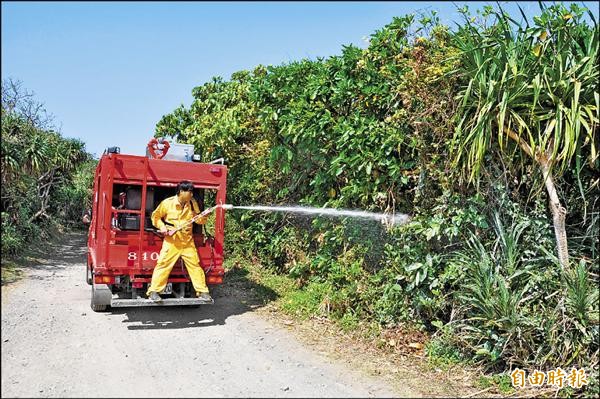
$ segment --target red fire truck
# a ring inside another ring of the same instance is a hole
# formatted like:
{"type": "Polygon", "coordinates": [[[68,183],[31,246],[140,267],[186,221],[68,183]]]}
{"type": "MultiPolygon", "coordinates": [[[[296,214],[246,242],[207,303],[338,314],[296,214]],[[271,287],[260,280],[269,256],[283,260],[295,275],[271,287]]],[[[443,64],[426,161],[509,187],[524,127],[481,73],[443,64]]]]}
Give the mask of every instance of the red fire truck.
{"type": "MultiPolygon", "coordinates": [[[[147,156],[121,155],[118,147],[112,147],[106,150],[99,161],[95,174],[91,219],[89,223],[86,280],[91,286],[91,308],[95,311],[104,311],[109,307],[188,305],[199,305],[205,303],[197,298],[182,260],[178,260],[172,271],[166,288],[161,294],[163,301],[156,303],[146,298],[146,293],[162,244],[162,236],[151,223],[150,215],[163,199],[175,195],[177,184],[183,180],[190,180],[194,186],[193,195],[202,210],[210,206],[225,204],[227,167],[222,164],[196,162],[197,156],[186,154],[185,158],[165,157],[171,147],[166,140],[161,142],[153,138],[148,145],[147,156]]],[[[201,265],[204,270],[208,286],[222,284],[224,274],[223,263],[223,253],[225,210],[218,205],[206,225],[193,225],[193,235],[201,265]]]]}

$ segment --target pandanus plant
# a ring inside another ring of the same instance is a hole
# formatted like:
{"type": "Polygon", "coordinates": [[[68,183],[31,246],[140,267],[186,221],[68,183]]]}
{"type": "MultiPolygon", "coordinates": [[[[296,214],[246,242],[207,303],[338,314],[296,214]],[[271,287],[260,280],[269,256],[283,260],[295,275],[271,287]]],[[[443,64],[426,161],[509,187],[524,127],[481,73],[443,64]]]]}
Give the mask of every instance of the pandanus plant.
{"type": "Polygon", "coordinates": [[[572,5],[569,10],[561,4],[546,7],[540,3],[541,14],[530,23],[523,13],[521,23],[501,11],[488,8],[483,18],[494,17],[495,21],[488,26],[467,15],[466,22],[455,35],[455,42],[460,54],[460,68],[451,73],[457,74],[461,83],[459,98],[460,104],[453,141],[454,161],[468,172],[470,182],[477,181],[486,155],[492,148],[508,154],[510,142],[515,143],[525,157],[533,161],[539,169],[548,194],[557,244],[558,258],[562,268],[568,268],[569,258],[565,225],[566,209],[561,203],[555,182],[584,151],[592,167],[597,167],[597,137],[600,102],[598,87],[598,26],[592,14],[588,12],[592,25],[584,19],[585,9],[572,5]]]}

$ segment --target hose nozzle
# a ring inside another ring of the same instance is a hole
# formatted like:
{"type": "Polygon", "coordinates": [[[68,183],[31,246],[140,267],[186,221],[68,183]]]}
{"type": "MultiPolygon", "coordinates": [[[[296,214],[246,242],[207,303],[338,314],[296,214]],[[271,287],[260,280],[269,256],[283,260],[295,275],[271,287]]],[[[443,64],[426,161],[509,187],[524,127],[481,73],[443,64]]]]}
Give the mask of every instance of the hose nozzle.
{"type": "Polygon", "coordinates": [[[221,204],[208,208],[199,215],[203,217],[208,215],[214,211],[217,207],[220,207],[224,209],[224,210],[228,210],[233,209],[233,205],[229,204],[221,204]]]}

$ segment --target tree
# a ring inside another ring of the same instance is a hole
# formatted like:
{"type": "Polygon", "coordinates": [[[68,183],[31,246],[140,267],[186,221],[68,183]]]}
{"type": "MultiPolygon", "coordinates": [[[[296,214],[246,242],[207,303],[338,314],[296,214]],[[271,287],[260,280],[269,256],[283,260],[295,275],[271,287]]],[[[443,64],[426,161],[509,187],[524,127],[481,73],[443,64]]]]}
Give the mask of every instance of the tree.
{"type": "Polygon", "coordinates": [[[8,78],[3,80],[1,88],[1,100],[2,110],[5,112],[18,114],[33,126],[42,129],[49,129],[54,128],[54,115],[48,113],[45,108],[44,104],[35,99],[35,93],[24,88],[23,84],[20,80],[16,80],[12,78],[8,78]]]}
{"type": "Polygon", "coordinates": [[[454,72],[462,79],[453,150],[456,163],[464,166],[469,173],[469,181],[477,180],[486,154],[493,148],[506,155],[511,153],[507,141],[515,143],[526,157],[538,166],[549,197],[560,264],[565,269],[569,263],[569,258],[565,225],[566,210],[559,198],[555,181],[572,163],[584,146],[589,146],[589,165],[597,161],[596,139],[599,117],[598,68],[598,27],[592,15],[593,26],[589,26],[583,19],[585,9],[572,4],[569,10],[560,4],[541,8],[541,15],[535,18],[531,27],[525,16],[522,23],[517,22],[501,10],[495,11],[487,7],[483,17],[496,16],[496,22],[488,27],[475,23],[465,10],[466,22],[455,35],[455,42],[460,51],[461,67],[454,72]]]}
{"type": "Polygon", "coordinates": [[[60,207],[66,203],[52,205],[52,195],[68,184],[73,174],[81,164],[87,162],[91,156],[86,152],[84,143],[77,139],[65,138],[53,129],[53,117],[47,113],[42,103],[36,100],[33,93],[24,88],[21,82],[11,79],[2,80],[2,138],[1,145],[2,187],[1,210],[8,213],[15,224],[26,227],[39,219],[52,217],[52,206],[60,207]]]}

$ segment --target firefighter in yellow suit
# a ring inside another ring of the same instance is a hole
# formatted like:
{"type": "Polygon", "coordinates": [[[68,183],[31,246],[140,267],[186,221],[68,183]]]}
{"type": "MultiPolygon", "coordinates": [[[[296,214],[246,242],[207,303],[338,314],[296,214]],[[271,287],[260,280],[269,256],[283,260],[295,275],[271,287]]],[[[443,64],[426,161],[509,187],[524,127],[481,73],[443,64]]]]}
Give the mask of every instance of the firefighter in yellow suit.
{"type": "MultiPolygon", "coordinates": [[[[164,199],[151,215],[152,224],[164,234],[163,245],[153,273],[151,283],[147,291],[148,299],[158,302],[162,300],[159,294],[166,287],[169,275],[177,260],[182,258],[192,282],[197,297],[207,302],[212,302],[205,279],[205,275],[200,263],[196,248],[193,240],[191,219],[200,213],[198,203],[192,198],[193,184],[189,181],[181,181],[177,187],[177,195],[164,199]],[[172,225],[171,229],[175,229],[187,223],[187,225],[172,235],[168,234],[169,229],[165,223],[172,225]]],[[[207,221],[207,217],[199,216],[194,223],[203,224],[207,221]]]]}

